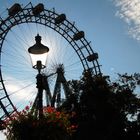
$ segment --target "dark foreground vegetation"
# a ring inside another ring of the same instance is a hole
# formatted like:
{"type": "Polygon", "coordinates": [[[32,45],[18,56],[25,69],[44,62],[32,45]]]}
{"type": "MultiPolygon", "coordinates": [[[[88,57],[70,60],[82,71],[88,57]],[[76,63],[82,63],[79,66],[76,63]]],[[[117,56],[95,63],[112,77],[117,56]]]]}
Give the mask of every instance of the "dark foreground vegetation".
{"type": "Polygon", "coordinates": [[[51,106],[47,107],[46,115],[41,119],[36,118],[29,110],[29,108],[27,108],[24,114],[17,116],[18,120],[14,118],[11,124],[12,132],[8,133],[7,138],[9,140],[26,140],[30,139],[39,140],[90,140],[117,140],[121,139],[138,140],[140,139],[140,92],[140,74],[136,73],[132,75],[124,74],[118,74],[118,77],[116,81],[111,81],[108,76],[94,76],[88,71],[83,74],[81,80],[73,80],[68,82],[70,89],[69,88],[68,100],[64,101],[62,105],[58,107],[56,112],[51,106]],[[71,128],[71,126],[76,126],[76,131],[71,135],[67,135],[67,128],[71,128]],[[67,120],[67,114],[72,116],[67,120]],[[65,117],[64,111],[67,113],[65,117]]]}
{"type": "Polygon", "coordinates": [[[74,80],[69,82],[72,94],[70,95],[68,99],[61,107],[69,111],[73,111],[77,113],[72,121],[73,123],[78,124],[77,132],[75,132],[72,138],[74,140],[85,140],[89,139],[100,140],[110,140],[127,139],[140,140],[140,98],[139,100],[140,93],[134,94],[139,91],[135,89],[139,89],[140,81],[140,74],[136,73],[132,75],[128,75],[127,73],[122,75],[118,73],[118,79],[112,82],[108,76],[92,76],[90,72],[85,72],[83,76],[80,81],[74,80]]]}

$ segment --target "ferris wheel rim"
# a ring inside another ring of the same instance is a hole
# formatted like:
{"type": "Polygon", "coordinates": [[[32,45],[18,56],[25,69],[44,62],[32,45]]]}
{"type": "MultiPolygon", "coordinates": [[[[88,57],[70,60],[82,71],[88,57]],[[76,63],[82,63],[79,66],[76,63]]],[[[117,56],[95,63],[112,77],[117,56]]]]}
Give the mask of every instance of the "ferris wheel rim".
{"type": "MultiPolygon", "coordinates": [[[[1,28],[0,37],[0,50],[3,50],[2,49],[4,41],[9,31],[15,26],[26,23],[34,23],[41,24],[48,27],[52,29],[61,35],[70,45],[74,50],[78,56],[82,65],[84,70],[86,70],[91,69],[94,73],[94,75],[98,75],[101,74],[100,67],[100,66],[97,60],[92,61],[93,67],[89,67],[87,58],[82,51],[85,48],[89,55],[92,55],[94,52],[89,42],[83,37],[78,40],[74,40],[73,37],[73,36],[79,32],[80,32],[75,26],[75,24],[70,22],[66,19],[62,22],[60,24],[56,24],[55,21],[55,19],[61,14],[57,14],[53,8],[52,12],[51,10],[44,9],[39,15],[34,15],[33,12],[32,13],[34,7],[33,7],[32,3],[30,3],[27,5],[20,11],[13,16],[10,16],[10,15],[5,19],[3,21],[2,17],[0,20],[1,20],[0,30],[1,28]],[[80,44],[81,46],[78,45],[80,44]]],[[[15,111],[16,111],[14,105],[9,97],[5,87],[1,69],[1,65],[0,68],[0,81],[2,85],[2,87],[5,93],[5,97],[3,98],[6,98],[13,109],[14,110],[10,113],[7,111],[2,102],[2,99],[0,99],[0,103],[1,107],[4,111],[7,117],[8,115],[9,117],[11,113],[15,111]]],[[[0,52],[0,58],[1,56],[1,51],[0,52]]],[[[4,116],[0,117],[2,118],[6,116],[4,116]]],[[[1,59],[0,62],[1,64],[1,59]]]]}

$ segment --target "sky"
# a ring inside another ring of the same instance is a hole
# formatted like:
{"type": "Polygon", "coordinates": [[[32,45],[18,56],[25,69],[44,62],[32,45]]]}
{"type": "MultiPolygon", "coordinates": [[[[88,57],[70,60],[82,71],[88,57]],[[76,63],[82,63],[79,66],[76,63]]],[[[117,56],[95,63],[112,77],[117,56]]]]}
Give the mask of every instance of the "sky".
{"type": "MultiPolygon", "coordinates": [[[[87,40],[91,41],[92,45],[94,51],[98,52],[99,56],[99,62],[102,66],[101,69],[104,74],[111,75],[115,73],[126,73],[124,72],[132,73],[140,71],[139,60],[140,55],[139,54],[140,46],[139,48],[140,42],[140,11],[139,13],[140,1],[138,0],[132,0],[134,1],[126,0],[75,0],[43,0],[39,2],[44,2],[46,8],[50,9],[55,8],[58,13],[65,13],[67,17],[68,17],[70,21],[75,21],[78,28],[84,31],[86,35],[87,40]]],[[[3,11],[5,7],[10,7],[10,5],[16,2],[23,3],[25,6],[29,1],[25,0],[25,2],[18,0],[7,0],[3,1],[1,0],[4,6],[0,9],[3,11]]],[[[33,0],[32,3],[38,3],[38,0],[33,0]]]]}
{"type": "MultiPolygon", "coordinates": [[[[140,66],[139,62],[140,58],[139,52],[140,54],[140,0],[81,0],[32,0],[33,6],[40,2],[44,3],[46,9],[50,9],[55,8],[56,13],[65,13],[70,22],[74,21],[76,26],[81,30],[85,31],[85,38],[89,41],[91,41],[91,45],[93,50],[98,53],[99,57],[98,61],[101,66],[101,70],[104,75],[108,75],[115,79],[117,73],[125,73],[132,74],[136,72],[140,72],[140,66]]],[[[1,5],[0,10],[0,15],[3,16],[6,9],[10,7],[13,3],[19,3],[23,5],[27,5],[30,1],[26,0],[0,0],[1,5]]],[[[9,82],[7,87],[12,87],[7,90],[13,89],[16,90],[20,89],[16,85],[9,82]]],[[[22,76],[18,79],[16,79],[21,87],[26,86],[18,81],[23,78],[22,76]]],[[[7,72],[5,78],[14,81],[12,76],[7,76],[7,72]]],[[[4,136],[0,136],[0,140],[4,140],[4,136]]],[[[14,29],[15,34],[20,29],[14,29]]],[[[18,96],[18,99],[25,97],[23,96],[18,96]]],[[[12,38],[12,32],[11,35],[9,33],[9,38],[12,38]]],[[[64,43],[66,42],[61,42],[60,47],[64,43]]],[[[26,92],[24,89],[21,94],[26,92]]],[[[64,50],[63,53],[67,53],[64,50]]],[[[65,54],[63,58],[65,60],[65,54]]],[[[7,66],[11,66],[8,64],[7,62],[7,66]]],[[[30,80],[28,84],[31,84],[30,80]]],[[[36,28],[41,28],[40,26],[36,28]]],[[[25,28],[24,26],[20,28],[25,28]]],[[[34,42],[32,41],[30,45],[34,42]]],[[[70,50],[65,50],[68,52],[70,50]]],[[[75,58],[76,56],[72,57],[75,58]]],[[[57,38],[60,39],[62,38],[57,38]]],[[[6,39],[9,40],[11,39],[6,39]]]]}

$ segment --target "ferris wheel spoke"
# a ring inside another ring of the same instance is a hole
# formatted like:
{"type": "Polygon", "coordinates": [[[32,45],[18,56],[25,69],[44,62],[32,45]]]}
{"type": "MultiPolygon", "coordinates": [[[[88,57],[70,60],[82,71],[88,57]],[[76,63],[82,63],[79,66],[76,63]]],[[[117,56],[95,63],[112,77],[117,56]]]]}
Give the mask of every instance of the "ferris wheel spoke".
{"type": "MultiPolygon", "coordinates": [[[[42,36],[42,41],[49,49],[47,57],[46,68],[40,71],[43,76],[44,76],[45,84],[48,84],[49,92],[54,98],[54,91],[56,96],[55,101],[59,98],[58,102],[55,102],[55,104],[60,105],[61,98],[66,99],[68,90],[67,80],[79,79],[83,71],[92,68],[95,74],[100,74],[100,68],[97,60],[91,47],[89,42],[85,39],[84,33],[75,27],[75,24],[68,21],[64,14],[56,14],[55,9],[51,10],[48,10],[43,7],[43,11],[39,12],[38,16],[34,15],[32,11],[35,7],[30,3],[25,7],[21,6],[22,10],[18,13],[13,14],[11,9],[11,13],[14,16],[10,18],[10,17],[6,12],[0,20],[5,21],[5,23],[1,22],[0,28],[3,29],[2,36],[0,43],[1,48],[0,49],[1,56],[0,63],[0,79],[1,77],[0,86],[0,94],[1,92],[0,106],[2,107],[4,115],[8,116],[8,112],[14,112],[14,105],[20,110],[24,108],[30,101],[35,101],[37,93],[36,84],[36,80],[37,70],[32,69],[32,65],[31,58],[28,52],[29,47],[35,44],[35,36],[38,34],[42,36]],[[64,85],[64,90],[63,88],[61,85],[64,85]],[[61,80],[60,77],[64,77],[61,80]],[[60,18],[62,20],[57,20],[60,18]]],[[[44,87],[44,92],[48,91],[47,87],[44,87]]],[[[45,100],[45,93],[43,93],[44,95],[42,100],[45,100]]],[[[45,105],[46,101],[42,101],[45,103],[42,105],[45,105]]],[[[10,9],[8,4],[7,8],[10,9]]],[[[49,100],[51,101],[51,97],[49,100]]]]}
{"type": "MultiPolygon", "coordinates": [[[[16,81],[10,77],[6,79],[5,84],[8,82],[8,84],[6,85],[14,83],[16,81]]],[[[21,82],[25,82],[23,83],[29,82],[29,80],[26,79],[25,81],[24,77],[22,77],[23,79],[20,78],[21,82]]],[[[28,77],[28,79],[30,78],[31,79],[33,77],[28,77]]]]}
{"type": "Polygon", "coordinates": [[[26,96],[24,99],[26,100],[22,101],[24,100],[21,101],[21,100],[15,103],[17,108],[17,109],[22,111],[24,107],[25,109],[25,106],[31,106],[32,105],[32,101],[36,100],[35,99],[35,93],[33,92],[29,94],[31,95],[30,96],[26,96]]]}
{"type": "MultiPolygon", "coordinates": [[[[14,56],[15,57],[19,57],[20,59],[18,60],[23,59],[24,59],[23,63],[24,62],[32,63],[29,61],[29,54],[26,53],[28,52],[23,51],[22,48],[19,48],[19,45],[18,45],[14,42],[10,40],[6,40],[6,43],[8,43],[4,45],[10,44],[10,47],[9,47],[5,50],[2,51],[3,54],[6,54],[12,57],[14,56]]],[[[5,57],[6,59],[6,56],[5,57]]],[[[10,57],[9,58],[10,60],[10,57]]]]}
{"type": "MultiPolygon", "coordinates": [[[[25,45],[27,46],[27,43],[29,45],[30,44],[28,39],[27,36],[27,31],[26,33],[27,30],[24,26],[18,25],[18,28],[20,32],[19,34],[22,35],[22,39],[23,37],[26,43],[25,45]],[[25,36],[25,34],[26,34],[26,35],[25,36]]],[[[26,51],[26,48],[25,49],[26,51]]]]}
{"type": "MultiPolygon", "coordinates": [[[[27,46],[28,46],[27,41],[26,43],[25,39],[22,38],[18,35],[12,30],[10,30],[13,35],[14,35],[16,39],[19,43],[19,44],[23,44],[23,43],[27,46]]],[[[24,46],[23,49],[25,49],[24,46]]]]}
{"type": "Polygon", "coordinates": [[[31,91],[30,94],[26,95],[27,96],[23,95],[21,95],[25,97],[23,98],[19,97],[21,98],[18,97],[16,96],[18,95],[13,96],[13,100],[15,100],[15,105],[17,110],[21,110],[22,111],[24,107],[25,109],[25,106],[31,105],[32,102],[35,98],[36,93],[33,91],[31,91]],[[18,100],[16,99],[18,98],[18,100]]]}
{"type": "MultiPolygon", "coordinates": [[[[29,99],[36,95],[35,91],[33,90],[34,91],[29,91],[31,92],[27,95],[26,93],[22,93],[20,96],[20,92],[26,88],[22,89],[21,90],[14,93],[12,93],[9,95],[10,97],[15,99],[17,103],[22,102],[20,101],[25,102],[28,100],[29,101],[32,99],[29,99]],[[18,100],[16,99],[17,97],[18,99],[18,100]],[[19,98],[20,98],[21,99],[19,99],[19,98]]],[[[27,88],[30,86],[26,87],[27,88]]]]}
{"type": "Polygon", "coordinates": [[[28,64],[29,65],[30,63],[28,59],[22,56],[18,56],[18,57],[16,55],[14,55],[12,53],[8,53],[8,52],[2,52],[2,54],[4,58],[3,59],[5,59],[7,62],[11,61],[11,62],[15,60],[11,59],[10,58],[14,58],[16,60],[16,62],[20,63],[20,64],[24,64],[25,65],[25,64],[28,64]],[[23,60],[22,62],[21,60],[23,60]],[[7,56],[9,56],[7,57],[7,56]],[[8,58],[9,57],[9,58],[8,58]],[[17,59],[18,58],[18,59],[17,59]]]}
{"type": "MultiPolygon", "coordinates": [[[[35,74],[34,76],[27,74],[22,75],[24,74],[22,73],[33,73],[30,71],[18,71],[14,72],[16,71],[14,70],[9,71],[11,70],[5,70],[5,73],[3,73],[4,78],[7,78],[6,76],[10,73],[10,75],[16,76],[14,75],[21,75],[17,77],[19,78],[17,79],[25,79],[30,78],[28,80],[32,78],[30,77],[35,77],[35,74]]],[[[6,80],[7,80],[8,79],[6,79],[6,80]]]]}
{"type": "Polygon", "coordinates": [[[6,70],[7,68],[8,71],[12,71],[12,69],[14,73],[14,70],[19,71],[32,71],[28,68],[30,67],[26,67],[24,66],[25,64],[24,63],[22,64],[19,63],[13,62],[17,64],[16,65],[14,64],[9,63],[1,65],[1,68],[6,70]],[[12,67],[10,69],[7,67],[12,67]],[[21,69],[19,69],[20,66],[21,69]]]}
{"type": "Polygon", "coordinates": [[[29,30],[32,42],[34,42],[34,35],[31,28],[29,23],[27,23],[28,30],[29,30]]]}
{"type": "MultiPolygon", "coordinates": [[[[11,68],[19,70],[18,69],[18,68],[20,65],[23,69],[25,67],[27,69],[25,66],[27,65],[24,61],[22,64],[21,60],[17,59],[19,60],[14,61],[14,62],[11,60],[7,60],[7,63],[2,65],[2,66],[6,68],[6,67],[11,66],[11,68]]],[[[29,65],[28,64],[28,66],[29,66],[29,65]]],[[[28,68],[28,70],[29,70],[29,69],[28,68]]]]}
{"type": "Polygon", "coordinates": [[[69,68],[75,65],[78,66],[76,65],[81,65],[79,64],[80,60],[78,60],[78,61],[70,63],[70,64],[65,66],[65,68],[69,68]]]}
{"type": "Polygon", "coordinates": [[[29,87],[33,85],[35,83],[31,83],[27,85],[23,87],[22,87],[19,89],[13,92],[8,94],[8,96],[12,96],[19,93],[23,90],[24,90],[29,87]]]}

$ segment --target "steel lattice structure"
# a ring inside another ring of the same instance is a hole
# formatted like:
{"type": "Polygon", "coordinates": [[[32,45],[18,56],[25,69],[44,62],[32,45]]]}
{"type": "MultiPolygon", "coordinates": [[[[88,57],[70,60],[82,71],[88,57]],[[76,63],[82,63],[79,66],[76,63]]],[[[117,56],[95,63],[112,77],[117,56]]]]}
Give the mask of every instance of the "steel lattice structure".
{"type": "Polygon", "coordinates": [[[22,7],[18,4],[14,4],[8,11],[9,13],[7,17],[5,18],[0,18],[0,95],[1,93],[0,100],[0,106],[2,111],[1,116],[0,115],[1,120],[6,116],[10,116],[15,110],[14,104],[12,102],[9,96],[6,88],[4,84],[3,74],[2,73],[1,68],[2,66],[1,61],[3,44],[8,33],[14,26],[25,23],[31,23],[40,24],[44,26],[46,26],[52,29],[63,37],[70,45],[78,56],[83,67],[83,71],[89,70],[92,71],[93,75],[101,75],[100,65],[99,65],[98,61],[98,57],[97,53],[94,52],[90,44],[91,43],[87,41],[85,37],[84,32],[77,29],[74,22],[70,22],[66,17],[65,14],[57,14],[53,8],[53,10],[49,10],[45,9],[43,4],[41,4],[41,3],[34,7],[31,2],[29,4],[24,7],[22,7]],[[6,101],[6,106],[5,104],[6,101]]]}

